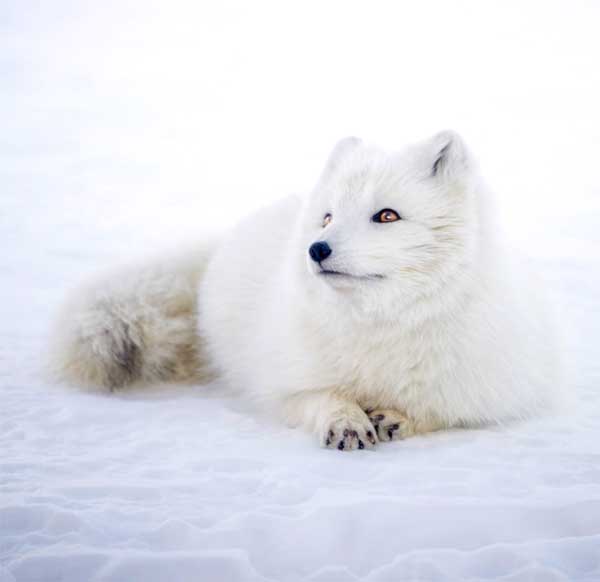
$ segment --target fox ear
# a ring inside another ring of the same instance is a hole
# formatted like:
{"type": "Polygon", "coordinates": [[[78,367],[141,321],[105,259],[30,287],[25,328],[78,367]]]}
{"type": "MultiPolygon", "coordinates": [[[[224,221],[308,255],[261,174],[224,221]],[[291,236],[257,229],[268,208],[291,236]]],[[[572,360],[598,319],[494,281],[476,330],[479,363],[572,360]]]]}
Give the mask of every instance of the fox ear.
{"type": "Polygon", "coordinates": [[[322,181],[326,179],[339,168],[344,159],[347,157],[350,152],[354,150],[362,144],[362,140],[356,137],[352,136],[344,138],[337,142],[330,155],[321,176],[320,181],[322,181]]]}
{"type": "Polygon", "coordinates": [[[455,131],[444,131],[437,134],[430,139],[427,144],[428,172],[431,178],[448,179],[459,178],[471,168],[471,160],[467,149],[461,137],[455,131]]]}

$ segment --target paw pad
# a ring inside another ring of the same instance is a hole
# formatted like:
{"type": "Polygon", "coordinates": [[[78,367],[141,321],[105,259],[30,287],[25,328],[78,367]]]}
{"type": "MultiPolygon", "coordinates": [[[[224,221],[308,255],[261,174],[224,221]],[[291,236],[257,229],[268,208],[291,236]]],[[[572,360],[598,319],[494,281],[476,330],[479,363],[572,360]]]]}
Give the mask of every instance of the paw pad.
{"type": "Polygon", "coordinates": [[[330,448],[335,448],[341,451],[372,449],[377,442],[376,432],[365,416],[364,421],[348,420],[340,420],[332,422],[331,427],[326,432],[323,441],[324,446],[330,448]]]}
{"type": "Polygon", "coordinates": [[[395,410],[385,411],[368,410],[367,414],[376,431],[379,441],[385,441],[400,440],[404,438],[408,435],[408,431],[409,423],[408,418],[401,413],[395,410]]]}

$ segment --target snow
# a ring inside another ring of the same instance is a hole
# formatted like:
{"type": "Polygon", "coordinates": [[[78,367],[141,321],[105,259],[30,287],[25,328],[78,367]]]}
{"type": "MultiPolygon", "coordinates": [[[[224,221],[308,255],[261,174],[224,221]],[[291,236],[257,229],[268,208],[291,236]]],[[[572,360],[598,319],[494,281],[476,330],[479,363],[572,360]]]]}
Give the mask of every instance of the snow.
{"type": "Polygon", "coordinates": [[[581,1],[566,2],[278,3],[75,3],[4,3],[0,10],[0,117],[3,129],[0,145],[0,334],[0,582],[297,581],[595,581],[600,579],[600,396],[599,392],[600,196],[596,163],[600,143],[598,5],[581,1]],[[54,385],[45,379],[43,365],[49,325],[66,290],[97,269],[230,226],[248,211],[288,193],[309,188],[330,148],[339,137],[354,133],[393,148],[448,126],[461,131],[480,159],[484,172],[499,195],[500,209],[513,243],[529,253],[561,312],[569,390],[578,401],[565,415],[504,427],[434,434],[349,454],[319,449],[314,438],[247,411],[243,403],[223,397],[217,387],[169,387],[105,396],[54,385]]]}

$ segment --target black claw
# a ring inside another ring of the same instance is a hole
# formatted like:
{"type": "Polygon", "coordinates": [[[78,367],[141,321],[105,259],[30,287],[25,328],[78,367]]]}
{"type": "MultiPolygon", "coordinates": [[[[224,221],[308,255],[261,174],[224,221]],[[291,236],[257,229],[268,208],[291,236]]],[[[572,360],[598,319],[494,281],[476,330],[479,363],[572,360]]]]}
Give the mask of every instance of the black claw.
{"type": "Polygon", "coordinates": [[[342,441],[340,441],[337,448],[340,450],[344,450],[345,446],[343,439],[342,441]]]}
{"type": "Polygon", "coordinates": [[[365,446],[362,440],[359,439],[358,444],[358,448],[360,449],[364,449],[365,447],[365,446]]]}
{"type": "Polygon", "coordinates": [[[398,430],[400,425],[397,422],[396,424],[392,424],[394,425],[389,426],[389,429],[395,431],[393,430],[398,430]]]}
{"type": "Polygon", "coordinates": [[[327,438],[326,442],[326,446],[328,446],[332,443],[331,442],[330,438],[327,438]]]}
{"type": "Polygon", "coordinates": [[[388,430],[387,433],[389,438],[392,439],[393,437],[393,430],[388,430]]]}

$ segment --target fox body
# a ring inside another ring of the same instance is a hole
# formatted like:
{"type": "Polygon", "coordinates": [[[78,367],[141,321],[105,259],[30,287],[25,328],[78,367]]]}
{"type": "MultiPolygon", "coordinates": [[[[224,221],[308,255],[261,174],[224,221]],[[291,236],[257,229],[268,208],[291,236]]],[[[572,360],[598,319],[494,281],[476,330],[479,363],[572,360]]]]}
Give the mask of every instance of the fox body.
{"type": "Polygon", "coordinates": [[[443,428],[498,423],[550,411],[560,399],[553,334],[540,305],[539,290],[505,248],[496,224],[493,201],[463,140],[453,132],[445,132],[391,154],[349,137],[335,147],[313,191],[305,197],[290,197],[249,217],[216,244],[204,246],[174,259],[162,259],[101,279],[74,293],[59,321],[54,344],[54,365],[61,375],[75,382],[117,387],[133,383],[169,380],[201,381],[215,375],[260,406],[277,411],[287,422],[315,432],[324,446],[347,450],[373,447],[376,443],[443,428]]]}

